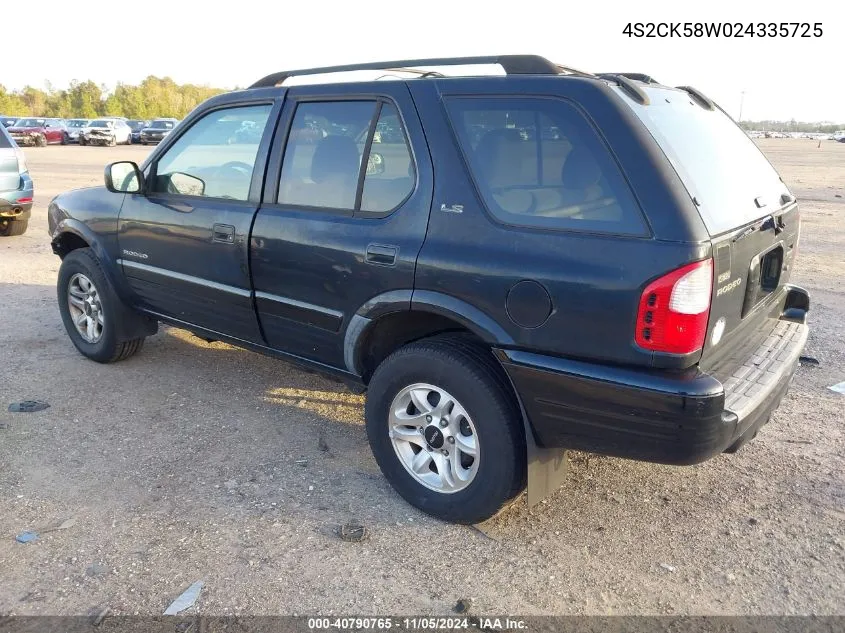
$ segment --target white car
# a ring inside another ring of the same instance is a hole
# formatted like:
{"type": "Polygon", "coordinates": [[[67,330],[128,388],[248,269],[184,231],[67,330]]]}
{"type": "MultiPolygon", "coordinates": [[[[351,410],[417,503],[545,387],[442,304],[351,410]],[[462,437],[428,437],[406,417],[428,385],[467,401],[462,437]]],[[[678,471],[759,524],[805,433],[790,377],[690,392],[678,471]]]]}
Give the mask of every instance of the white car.
{"type": "Polygon", "coordinates": [[[104,145],[113,146],[119,144],[131,145],[131,129],[124,119],[102,118],[93,121],[81,130],[79,136],[79,145],[104,145]]]}

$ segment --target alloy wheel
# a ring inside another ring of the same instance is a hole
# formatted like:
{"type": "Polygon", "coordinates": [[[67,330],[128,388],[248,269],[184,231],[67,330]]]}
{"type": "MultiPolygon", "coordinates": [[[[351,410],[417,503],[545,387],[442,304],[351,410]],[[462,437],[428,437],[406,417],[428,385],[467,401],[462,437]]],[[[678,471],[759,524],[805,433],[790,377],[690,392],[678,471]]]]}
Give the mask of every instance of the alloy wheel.
{"type": "Polygon", "coordinates": [[[71,319],[77,331],[85,341],[92,344],[97,342],[102,338],[105,322],[99,292],[91,280],[83,274],[77,272],[71,278],[68,284],[67,296],[71,319]]]}
{"type": "Polygon", "coordinates": [[[447,494],[458,492],[471,484],[477,474],[480,458],[479,445],[475,425],[467,412],[457,399],[443,389],[427,383],[416,383],[402,389],[392,401],[388,418],[388,432],[395,452],[403,466],[416,481],[430,489],[447,494]]]}

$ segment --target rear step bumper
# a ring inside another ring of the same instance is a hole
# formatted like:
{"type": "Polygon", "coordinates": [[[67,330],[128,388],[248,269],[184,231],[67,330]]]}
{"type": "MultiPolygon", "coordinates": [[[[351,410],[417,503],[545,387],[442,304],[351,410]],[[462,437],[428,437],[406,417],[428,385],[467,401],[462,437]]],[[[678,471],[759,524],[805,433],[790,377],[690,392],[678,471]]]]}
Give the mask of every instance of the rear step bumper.
{"type": "Polygon", "coordinates": [[[804,323],[782,320],[764,343],[724,384],[714,377],[695,368],[684,374],[620,368],[580,362],[517,351],[497,350],[497,354],[518,393],[539,445],[546,447],[561,447],[657,463],[684,465],[702,462],[730,448],[735,448],[757,432],[777,407],[787,391],[808,335],[808,328],[804,323]]]}

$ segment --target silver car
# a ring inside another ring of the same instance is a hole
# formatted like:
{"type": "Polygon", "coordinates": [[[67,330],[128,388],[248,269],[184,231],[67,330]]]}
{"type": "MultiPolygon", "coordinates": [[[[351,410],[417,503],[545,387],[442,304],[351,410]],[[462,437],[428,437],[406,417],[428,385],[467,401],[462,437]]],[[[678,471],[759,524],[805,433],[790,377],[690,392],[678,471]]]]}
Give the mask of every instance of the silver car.
{"type": "Polygon", "coordinates": [[[91,119],[69,119],[65,121],[68,133],[68,139],[70,143],[78,143],[81,131],[90,123],[91,119]]]}
{"type": "Polygon", "coordinates": [[[0,125],[0,236],[22,235],[27,228],[33,202],[34,189],[32,180],[28,172],[23,152],[9,135],[4,126],[0,125]]]}

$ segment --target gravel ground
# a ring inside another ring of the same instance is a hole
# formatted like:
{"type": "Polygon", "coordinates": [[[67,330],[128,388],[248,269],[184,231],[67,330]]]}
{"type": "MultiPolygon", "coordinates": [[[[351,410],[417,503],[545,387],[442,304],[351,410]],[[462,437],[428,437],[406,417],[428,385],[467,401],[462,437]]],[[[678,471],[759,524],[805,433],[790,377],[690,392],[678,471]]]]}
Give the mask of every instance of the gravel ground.
{"type": "Polygon", "coordinates": [[[477,614],[845,614],[845,493],[843,420],[845,398],[826,388],[845,379],[845,292],[841,283],[845,259],[845,143],[771,139],[760,143],[802,202],[803,230],[795,281],[812,291],[811,336],[805,353],[819,359],[820,367],[803,367],[771,423],[736,456],[723,455],[696,467],[676,468],[574,453],[566,485],[533,510],[520,501],[481,529],[439,523],[407,505],[384,481],[369,451],[362,422],[362,400],[329,380],[221,343],[208,344],[180,330],[163,327],[136,358],[107,367],[82,359],[65,335],[56,305],[55,282],[59,259],[51,254],[46,231],[46,206],[51,196],[70,188],[101,183],[103,164],[123,158],[141,160],[148,148],[49,147],[25,150],[36,185],[36,205],[28,233],[0,240],[0,303],[6,316],[0,344],[0,614],[85,614],[108,607],[116,614],[158,614],[194,580],[206,582],[194,612],[206,614],[449,614],[458,599],[470,598],[477,614]],[[367,525],[371,537],[360,544],[340,541],[335,527],[352,519],[367,525]],[[32,414],[6,413],[7,404],[26,399],[47,400],[51,408],[32,414]],[[27,529],[41,532],[38,541],[20,545],[14,537],[27,529]]]}

